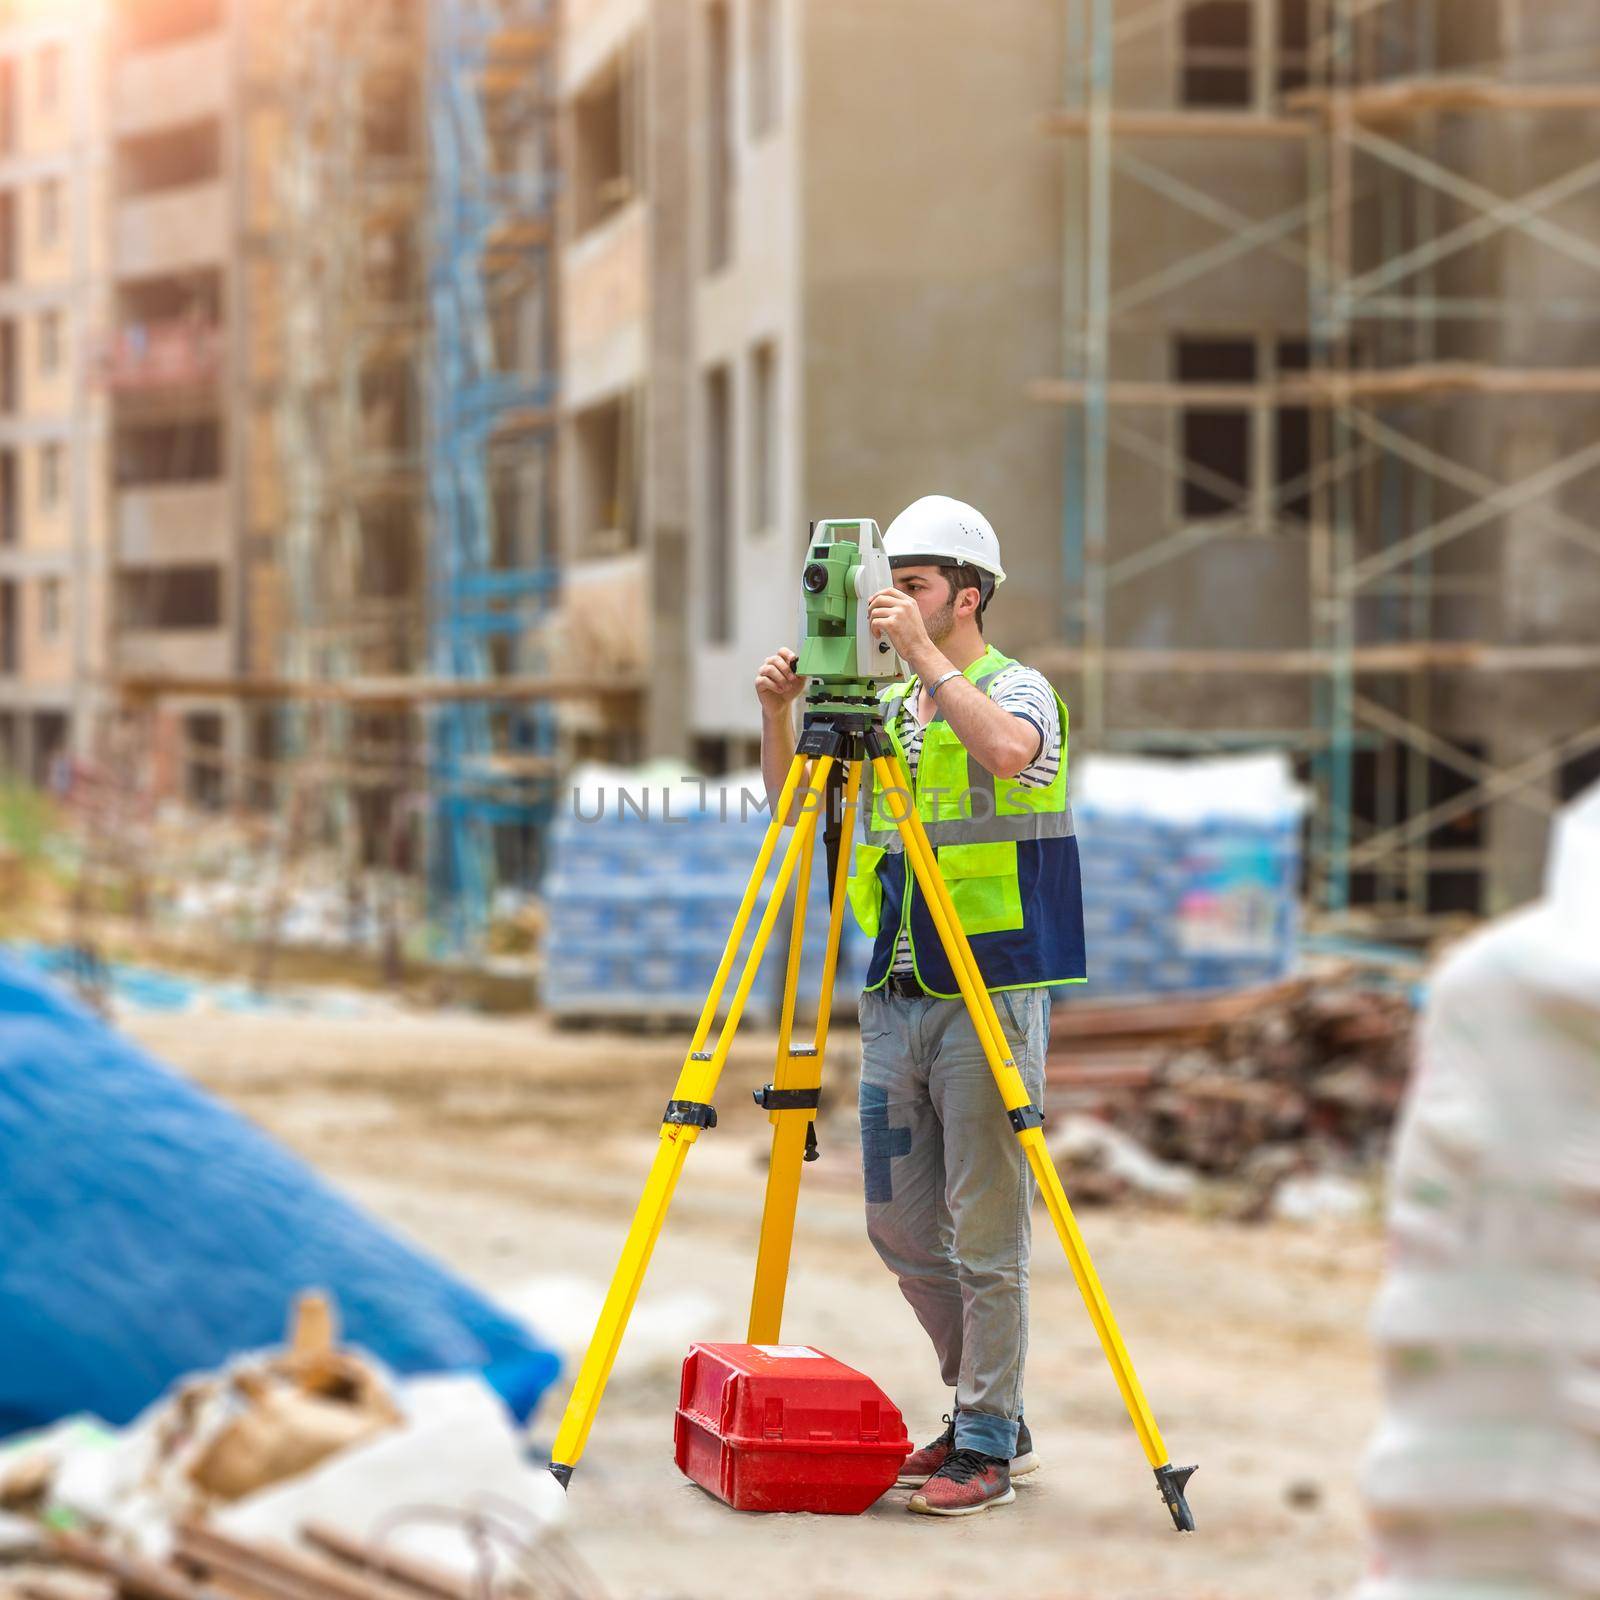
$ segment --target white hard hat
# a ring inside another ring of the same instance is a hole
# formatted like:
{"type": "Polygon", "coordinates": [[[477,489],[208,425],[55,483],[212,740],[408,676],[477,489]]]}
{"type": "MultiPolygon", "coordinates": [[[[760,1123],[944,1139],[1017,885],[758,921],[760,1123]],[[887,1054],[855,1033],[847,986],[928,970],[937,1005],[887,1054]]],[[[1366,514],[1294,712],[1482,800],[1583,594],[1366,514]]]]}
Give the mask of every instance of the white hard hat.
{"type": "Polygon", "coordinates": [[[897,516],[884,534],[884,548],[891,561],[906,564],[911,557],[924,557],[929,564],[969,565],[991,575],[996,585],[1005,580],[996,533],[986,517],[967,503],[942,495],[929,495],[915,501],[897,516]]]}

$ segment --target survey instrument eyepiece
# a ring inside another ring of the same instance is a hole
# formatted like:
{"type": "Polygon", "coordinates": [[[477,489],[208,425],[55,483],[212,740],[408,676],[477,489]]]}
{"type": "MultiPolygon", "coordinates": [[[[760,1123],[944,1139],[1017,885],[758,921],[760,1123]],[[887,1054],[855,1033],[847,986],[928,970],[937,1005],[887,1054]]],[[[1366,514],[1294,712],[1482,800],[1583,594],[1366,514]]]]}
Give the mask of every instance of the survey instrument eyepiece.
{"type": "Polygon", "coordinates": [[[873,595],[893,586],[893,576],[877,525],[872,519],[825,519],[814,524],[800,583],[805,597],[805,633],[795,671],[808,679],[807,711],[832,710],[858,713],[875,706],[878,685],[903,677],[905,667],[889,640],[874,637],[868,621],[867,603],[873,595]]]}

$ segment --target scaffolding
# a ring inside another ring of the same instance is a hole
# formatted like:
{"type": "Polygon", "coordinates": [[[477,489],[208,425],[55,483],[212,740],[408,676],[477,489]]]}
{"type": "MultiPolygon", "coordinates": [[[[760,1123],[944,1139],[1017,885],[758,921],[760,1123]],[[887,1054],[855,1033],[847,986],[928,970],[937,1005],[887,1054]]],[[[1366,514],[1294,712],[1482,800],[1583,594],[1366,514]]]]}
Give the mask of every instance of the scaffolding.
{"type": "Polygon", "coordinates": [[[351,874],[389,863],[411,808],[409,797],[427,780],[410,716],[400,709],[314,708],[310,694],[315,685],[367,676],[412,674],[422,665],[425,645],[422,577],[426,536],[422,441],[422,386],[426,303],[421,272],[427,165],[421,113],[423,7],[415,0],[287,0],[270,87],[281,109],[280,220],[275,246],[282,315],[276,449],[283,497],[281,560],[285,598],[280,650],[286,687],[273,766],[292,788],[285,802],[304,837],[334,844],[351,874]]]}
{"type": "MultiPolygon", "coordinates": [[[[432,339],[428,479],[433,518],[429,579],[429,654],[432,671],[440,679],[473,683],[540,672],[558,579],[553,511],[556,405],[553,222],[558,166],[554,110],[556,17],[554,0],[439,0],[430,10],[428,105],[432,147],[432,339]]],[[[553,805],[558,721],[547,701],[460,699],[430,709],[431,793],[428,874],[435,925],[451,948],[466,949],[480,941],[498,884],[530,885],[540,868],[540,842],[553,805]]]]}
{"type": "Polygon", "coordinates": [[[1428,931],[1463,873],[1491,890],[1481,911],[1521,897],[1535,878],[1560,774],[1600,777],[1600,525],[1571,506],[1600,470],[1599,244],[1581,216],[1600,186],[1600,25],[1579,5],[1533,9],[1505,0],[1470,8],[1435,0],[1066,0],[1067,99],[1046,130],[1065,144],[1064,374],[1033,385],[1036,400],[1066,406],[1063,565],[1068,600],[1058,668],[1076,677],[1075,717],[1093,748],[1216,750],[1285,744],[1300,752],[1317,792],[1309,861],[1314,902],[1331,926],[1361,916],[1397,933],[1428,931]],[[1155,648],[1128,628],[1127,587],[1249,536],[1272,546],[1295,616],[1243,615],[1225,646],[1155,648]],[[1242,286],[1280,321],[1256,371],[1218,377],[1150,368],[1194,305],[1238,306],[1242,286]],[[1155,529],[1118,512],[1135,473],[1180,486],[1178,512],[1155,529]],[[1221,437],[1276,440],[1239,468],[1189,447],[1220,435],[1205,419],[1229,419],[1221,437]],[[1236,714],[1250,697],[1290,714],[1275,728],[1236,714]],[[1202,716],[1162,715],[1160,687],[1172,703],[1204,706],[1202,716]]]}

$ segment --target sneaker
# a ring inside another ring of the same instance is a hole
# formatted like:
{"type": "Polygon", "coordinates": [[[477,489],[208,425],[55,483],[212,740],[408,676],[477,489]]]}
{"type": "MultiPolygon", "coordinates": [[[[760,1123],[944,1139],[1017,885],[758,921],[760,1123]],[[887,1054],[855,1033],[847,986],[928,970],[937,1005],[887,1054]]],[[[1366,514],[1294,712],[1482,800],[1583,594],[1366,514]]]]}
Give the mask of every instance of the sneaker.
{"type": "Polygon", "coordinates": [[[1016,1497],[1010,1481],[1009,1463],[1004,1459],[965,1449],[954,1449],[940,1468],[909,1500],[908,1509],[913,1512],[944,1516],[962,1516],[980,1513],[992,1507],[1012,1502],[1016,1497]]]}
{"type": "Polygon", "coordinates": [[[1010,1477],[1015,1478],[1034,1472],[1042,1465],[1041,1460],[1034,1450],[1030,1432],[1025,1421],[1019,1421],[1015,1452],[1009,1464],[1010,1477]]]}
{"type": "Polygon", "coordinates": [[[908,1456],[902,1465],[896,1481],[897,1485],[920,1487],[941,1468],[954,1449],[954,1420],[947,1414],[943,1419],[946,1424],[945,1431],[933,1441],[908,1456]]]}

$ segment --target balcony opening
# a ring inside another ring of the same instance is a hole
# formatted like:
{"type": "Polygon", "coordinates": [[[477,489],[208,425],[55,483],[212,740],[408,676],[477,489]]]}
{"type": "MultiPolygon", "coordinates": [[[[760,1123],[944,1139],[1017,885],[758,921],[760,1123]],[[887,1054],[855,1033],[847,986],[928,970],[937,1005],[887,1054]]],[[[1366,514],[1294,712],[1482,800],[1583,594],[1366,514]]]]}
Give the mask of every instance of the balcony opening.
{"type": "Polygon", "coordinates": [[[136,568],[126,567],[120,571],[118,589],[120,627],[130,632],[157,631],[202,631],[221,627],[222,570],[217,565],[198,565],[136,568]]]}
{"type": "Polygon", "coordinates": [[[576,477],[576,522],[580,557],[601,557],[634,548],[639,544],[635,408],[632,396],[623,396],[578,414],[574,429],[576,477]]]}
{"type": "Polygon", "coordinates": [[[418,149],[420,116],[419,85],[414,77],[406,74],[385,73],[369,75],[362,83],[360,137],[362,156],[377,161],[403,161],[414,155],[418,149]]]}
{"type": "Polygon", "coordinates": [[[776,346],[770,342],[757,346],[751,362],[751,412],[749,433],[751,453],[751,527],[757,531],[770,531],[778,525],[778,475],[780,454],[779,443],[777,381],[778,367],[776,346]]]}
{"type": "MultiPolygon", "coordinates": [[[[1254,432],[1252,413],[1246,401],[1237,408],[1209,404],[1186,407],[1181,413],[1181,452],[1184,459],[1180,493],[1180,512],[1186,520],[1244,516],[1251,494],[1254,432]]],[[[1254,339],[1179,338],[1175,342],[1175,369],[1178,383],[1204,385],[1248,385],[1257,382],[1257,351],[1254,339]]]]}
{"type": "Polygon", "coordinates": [[[618,55],[576,99],[573,108],[573,227],[579,236],[595,228],[637,196],[641,166],[637,153],[639,85],[634,51],[626,51],[618,55]]]}
{"type": "Polygon", "coordinates": [[[64,786],[65,774],[62,767],[68,752],[69,732],[68,716],[63,712],[38,712],[33,715],[33,757],[32,782],[37,788],[58,790],[64,786]]]}
{"type": "Polygon", "coordinates": [[[219,30],[222,26],[222,0],[130,0],[121,7],[121,41],[123,48],[130,52],[162,47],[219,30]]]}
{"type": "Polygon", "coordinates": [[[781,0],[751,0],[749,16],[749,73],[751,137],[755,140],[763,139],[775,131],[781,121],[782,99],[781,72],[781,0]]]}
{"type": "Polygon", "coordinates": [[[114,447],[116,484],[120,489],[150,485],[217,481],[222,472],[222,427],[217,416],[202,416],[187,420],[125,424],[117,430],[114,447]]]}
{"type": "Polygon", "coordinates": [[[123,326],[188,321],[215,323],[220,321],[222,309],[222,275],[218,267],[125,281],[118,287],[119,323],[123,326]]]}
{"type": "Polygon", "coordinates": [[[40,595],[40,636],[52,641],[59,637],[63,623],[63,599],[64,587],[63,580],[58,577],[48,577],[42,580],[40,595]]]}
{"type": "Polygon", "coordinates": [[[19,584],[14,580],[0,580],[0,675],[13,676],[19,672],[21,657],[19,625],[19,584]]]}
{"type": "Polygon", "coordinates": [[[732,604],[734,591],[732,509],[732,386],[730,369],[718,366],[705,376],[705,505],[706,553],[705,578],[707,636],[713,644],[728,644],[733,636],[732,604]]]}
{"type": "Polygon", "coordinates": [[[1201,108],[1249,108],[1253,103],[1253,0],[1200,0],[1187,6],[1183,14],[1180,101],[1185,106],[1201,108]]]}
{"type": "Polygon", "coordinates": [[[15,448],[7,447],[0,450],[0,545],[12,546],[18,543],[20,536],[18,454],[15,448]]]}
{"type": "Polygon", "coordinates": [[[116,149],[117,192],[124,198],[179,189],[216,180],[221,174],[221,127],[219,119],[211,117],[154,132],[126,137],[118,142],[116,149]]]}
{"type": "Polygon", "coordinates": [[[117,326],[102,356],[107,384],[118,391],[151,391],[202,387],[217,379],[222,359],[221,303],[223,278],[217,268],[132,280],[119,289],[117,326]]]}
{"type": "Polygon", "coordinates": [[[226,780],[223,717],[217,712],[190,712],[183,716],[184,776],[185,797],[190,804],[206,810],[220,809],[225,802],[226,780]]]}
{"type": "Polygon", "coordinates": [[[707,272],[716,273],[730,265],[735,249],[734,196],[734,124],[733,61],[730,8],[726,0],[711,0],[705,9],[706,43],[706,138],[707,158],[706,181],[706,250],[707,272]]]}

